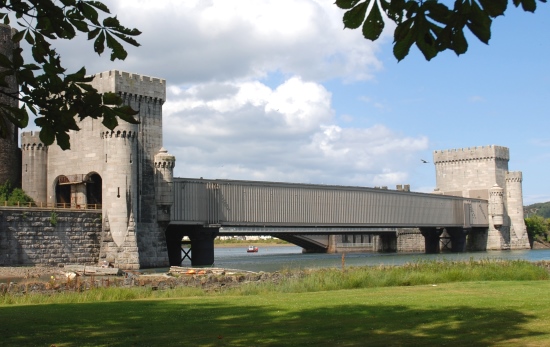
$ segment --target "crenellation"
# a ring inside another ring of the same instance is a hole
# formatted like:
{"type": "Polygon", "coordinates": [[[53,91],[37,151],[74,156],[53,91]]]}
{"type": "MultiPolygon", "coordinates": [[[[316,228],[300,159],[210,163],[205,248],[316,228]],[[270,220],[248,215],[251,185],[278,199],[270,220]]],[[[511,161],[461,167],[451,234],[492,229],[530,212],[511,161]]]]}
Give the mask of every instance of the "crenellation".
{"type": "Polygon", "coordinates": [[[470,161],[489,160],[509,160],[509,152],[508,148],[494,145],[484,146],[446,150],[438,150],[434,151],[433,158],[436,165],[438,164],[452,162],[470,161]]]}
{"type": "Polygon", "coordinates": [[[164,79],[157,78],[115,70],[110,70],[110,71],[99,73],[91,76],[94,78],[91,83],[93,87],[97,89],[100,93],[111,92],[136,96],[140,96],[158,100],[163,102],[166,98],[166,83],[164,79]]]}

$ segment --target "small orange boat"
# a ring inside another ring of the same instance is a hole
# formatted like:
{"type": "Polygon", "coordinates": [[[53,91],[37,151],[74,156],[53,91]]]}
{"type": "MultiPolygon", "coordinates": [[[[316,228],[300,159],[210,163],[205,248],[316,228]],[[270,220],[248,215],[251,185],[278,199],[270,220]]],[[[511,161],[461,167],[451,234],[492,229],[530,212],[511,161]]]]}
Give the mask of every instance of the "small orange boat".
{"type": "Polygon", "coordinates": [[[259,247],[253,246],[249,246],[247,250],[248,253],[257,253],[259,249],[257,248],[259,247]]]}

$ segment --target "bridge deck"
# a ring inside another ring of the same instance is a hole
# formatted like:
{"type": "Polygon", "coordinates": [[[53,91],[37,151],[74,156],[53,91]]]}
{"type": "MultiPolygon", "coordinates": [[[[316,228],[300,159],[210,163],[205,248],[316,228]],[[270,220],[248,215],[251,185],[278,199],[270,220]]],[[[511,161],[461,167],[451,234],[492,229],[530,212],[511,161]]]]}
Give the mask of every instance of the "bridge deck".
{"type": "Polygon", "coordinates": [[[377,189],[373,188],[283,183],[269,182],[175,178],[173,183],[174,203],[171,213],[171,224],[236,227],[254,226],[259,227],[317,227],[336,228],[340,227],[355,228],[368,227],[372,228],[415,227],[488,227],[488,204],[486,200],[410,192],[377,189]]]}

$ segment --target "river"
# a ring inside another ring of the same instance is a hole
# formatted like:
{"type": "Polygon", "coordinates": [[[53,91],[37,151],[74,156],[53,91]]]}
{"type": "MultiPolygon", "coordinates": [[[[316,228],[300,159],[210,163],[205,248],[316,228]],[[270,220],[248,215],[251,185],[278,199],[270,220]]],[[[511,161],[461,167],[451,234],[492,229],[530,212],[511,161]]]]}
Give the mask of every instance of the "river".
{"type": "MultiPolygon", "coordinates": [[[[284,269],[342,267],[342,253],[334,254],[322,254],[316,253],[302,254],[302,248],[295,246],[269,246],[263,247],[259,245],[259,253],[246,253],[247,246],[243,245],[239,247],[216,247],[215,252],[215,267],[246,270],[257,272],[262,271],[269,272],[278,271],[284,269]]],[[[494,251],[466,253],[450,253],[434,254],[412,253],[345,253],[345,266],[380,265],[398,265],[406,263],[427,260],[458,260],[481,259],[504,259],[508,260],[521,259],[529,261],[550,260],[550,249],[534,250],[494,251]]],[[[181,266],[190,266],[190,261],[186,259],[181,266]]]]}

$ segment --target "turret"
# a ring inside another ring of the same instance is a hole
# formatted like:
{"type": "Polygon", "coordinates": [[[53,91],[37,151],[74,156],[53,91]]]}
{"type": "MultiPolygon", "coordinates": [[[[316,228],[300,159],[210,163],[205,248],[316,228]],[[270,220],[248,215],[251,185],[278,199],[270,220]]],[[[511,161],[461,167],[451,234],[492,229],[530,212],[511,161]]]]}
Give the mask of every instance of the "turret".
{"type": "Polygon", "coordinates": [[[22,162],[22,188],[35,202],[38,206],[47,202],[47,174],[48,152],[48,147],[41,142],[39,136],[40,132],[23,132],[21,136],[22,162]]]}
{"type": "Polygon", "coordinates": [[[489,189],[489,204],[488,208],[489,210],[489,214],[492,220],[493,225],[497,229],[504,225],[504,201],[503,196],[504,190],[496,184],[489,189]]]}
{"type": "Polygon", "coordinates": [[[510,232],[511,242],[517,241],[518,242],[526,242],[526,230],[524,220],[522,190],[522,172],[517,171],[515,172],[508,172],[506,176],[506,202],[508,215],[510,219],[512,229],[510,232]]]}
{"type": "Polygon", "coordinates": [[[106,130],[101,133],[104,144],[104,151],[105,155],[103,173],[103,184],[104,184],[102,196],[103,204],[103,218],[107,217],[110,225],[110,231],[116,244],[120,246],[124,242],[128,229],[130,215],[136,213],[138,195],[136,155],[137,151],[137,125],[126,123],[122,123],[114,131],[106,130]]]}
{"type": "Polygon", "coordinates": [[[155,194],[157,206],[157,221],[162,222],[170,221],[170,210],[174,202],[174,198],[172,189],[173,175],[173,171],[175,164],[175,157],[168,153],[166,149],[162,148],[154,157],[155,171],[155,194]]]}

